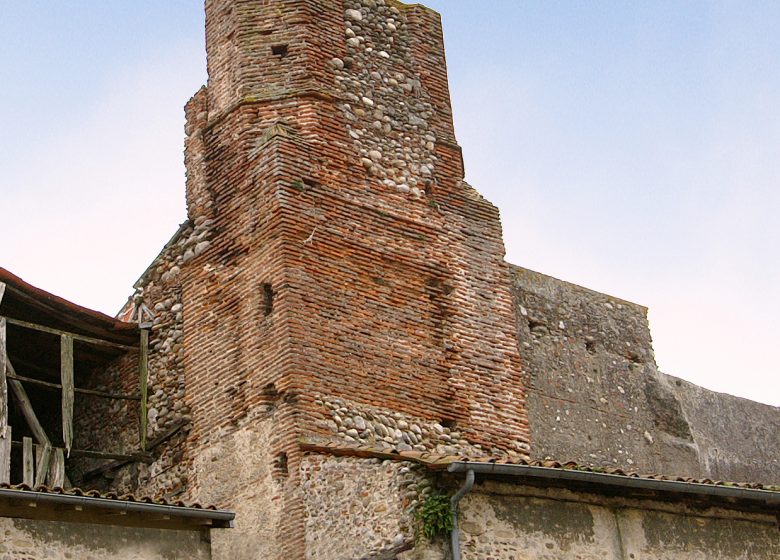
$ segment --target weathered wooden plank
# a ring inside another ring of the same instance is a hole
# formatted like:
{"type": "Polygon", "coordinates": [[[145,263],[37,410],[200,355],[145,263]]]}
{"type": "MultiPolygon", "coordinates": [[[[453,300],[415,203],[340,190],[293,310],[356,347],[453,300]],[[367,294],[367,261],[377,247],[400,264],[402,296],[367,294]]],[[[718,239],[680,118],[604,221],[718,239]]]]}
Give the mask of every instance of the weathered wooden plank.
{"type": "Polygon", "coordinates": [[[0,282],[0,303],[2,303],[6,287],[6,284],[2,282],[0,282]]]}
{"type": "Polygon", "coordinates": [[[72,449],[71,456],[75,458],[79,457],[110,460],[127,460],[137,462],[151,463],[154,460],[150,453],[139,453],[131,454],[113,453],[97,451],[72,449]]]}
{"type": "MultiPolygon", "coordinates": [[[[22,302],[52,317],[63,317],[63,310],[60,306],[51,305],[39,296],[32,295],[21,289],[8,285],[6,291],[9,295],[13,294],[15,301],[22,302]]],[[[104,326],[97,325],[87,320],[82,320],[76,312],[72,314],[68,314],[67,319],[68,328],[73,332],[77,331],[84,334],[79,336],[91,336],[95,338],[103,340],[106,329],[104,326]]]]}
{"type": "Polygon", "coordinates": [[[34,485],[34,466],[35,462],[34,455],[32,438],[24,436],[22,444],[23,468],[23,483],[31,487],[34,485]]]}
{"type": "Polygon", "coordinates": [[[45,484],[46,482],[49,471],[49,467],[51,452],[51,446],[48,442],[44,444],[36,446],[36,474],[34,484],[34,488],[45,484]]]}
{"type": "Polygon", "coordinates": [[[61,398],[62,421],[62,434],[67,456],[69,456],[73,440],[73,419],[74,397],[74,374],[73,351],[73,338],[68,335],[61,335],[61,357],[60,361],[61,367],[62,399],[61,398]]]}
{"type": "MultiPolygon", "coordinates": [[[[74,392],[78,394],[90,395],[102,398],[121,400],[129,400],[140,401],[141,397],[137,395],[128,395],[74,387],[74,392]]],[[[43,387],[54,390],[62,390],[62,385],[20,375],[13,375],[9,373],[6,378],[15,379],[27,383],[43,387]]]]}
{"type": "Polygon", "coordinates": [[[49,484],[52,488],[63,487],[65,479],[65,455],[62,448],[54,448],[52,452],[48,478],[49,484]]]}
{"type": "Polygon", "coordinates": [[[70,336],[75,340],[95,345],[118,348],[124,350],[139,351],[136,346],[121,344],[83,335],[32,323],[26,321],[10,318],[6,318],[8,323],[33,330],[61,336],[66,335],[70,336]]]}
{"type": "MultiPolygon", "coordinates": [[[[149,453],[130,453],[126,454],[120,453],[113,453],[100,451],[82,450],[75,448],[71,450],[71,458],[89,458],[105,460],[113,460],[133,462],[142,462],[149,463],[153,461],[153,456],[149,453]]],[[[23,447],[23,442],[17,441],[13,441],[11,445],[15,448],[19,448],[23,447]]],[[[37,458],[38,449],[42,445],[33,444],[37,458]]]]}
{"type": "Polygon", "coordinates": [[[140,332],[139,372],[141,401],[140,412],[140,447],[142,451],[146,451],[147,427],[147,400],[148,378],[148,349],[149,331],[143,328],[140,332]]]}
{"type": "Polygon", "coordinates": [[[0,436],[0,483],[10,484],[11,451],[12,447],[11,445],[12,439],[12,426],[7,426],[4,436],[0,436]]]}
{"type": "Polygon", "coordinates": [[[10,374],[15,378],[8,377],[8,384],[16,399],[17,403],[35,438],[38,443],[50,445],[50,441],[38,419],[33,409],[28,396],[21,382],[15,379],[16,373],[11,362],[7,360],[6,365],[10,374]]]}
{"type": "Polygon", "coordinates": [[[6,377],[8,370],[7,364],[8,360],[7,355],[6,320],[4,317],[0,317],[0,437],[4,436],[8,422],[8,390],[6,377]]]}

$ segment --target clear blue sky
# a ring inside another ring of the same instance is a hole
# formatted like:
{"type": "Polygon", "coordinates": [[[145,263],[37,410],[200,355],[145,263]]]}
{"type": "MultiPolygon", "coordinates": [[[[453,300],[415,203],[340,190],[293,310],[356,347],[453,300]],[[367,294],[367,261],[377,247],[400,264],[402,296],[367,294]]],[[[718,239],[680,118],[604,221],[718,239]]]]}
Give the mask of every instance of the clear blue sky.
{"type": "MultiPolygon", "coordinates": [[[[428,1],[443,14],[457,134],[464,151],[468,180],[502,210],[509,261],[649,306],[657,359],[663,371],[715,389],[778,405],[780,401],[780,249],[780,109],[780,32],[780,2],[693,2],[428,1]]],[[[33,283],[77,302],[113,314],[129,294],[133,282],[184,218],[183,104],[205,80],[202,3],[196,0],[2,1],[0,113],[5,130],[0,136],[1,264],[33,283]]]]}

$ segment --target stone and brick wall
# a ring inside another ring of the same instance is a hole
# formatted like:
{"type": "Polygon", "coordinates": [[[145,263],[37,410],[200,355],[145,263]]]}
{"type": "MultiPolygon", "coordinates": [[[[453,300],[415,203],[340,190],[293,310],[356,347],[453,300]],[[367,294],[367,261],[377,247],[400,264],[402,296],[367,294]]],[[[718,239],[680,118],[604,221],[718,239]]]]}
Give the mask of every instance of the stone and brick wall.
{"type": "MultiPolygon", "coordinates": [[[[300,437],[444,454],[551,457],[590,464],[700,476],[707,431],[692,419],[708,416],[655,366],[644,308],[506,264],[498,210],[465,182],[461,154],[454,135],[439,14],[422,7],[389,0],[206,0],[209,82],[186,104],[187,221],[139,281],[124,313],[129,317],[141,300],[155,315],[150,341],[148,440],[179,430],[154,449],[152,465],[125,467],[112,481],[114,488],[175,496],[237,510],[237,529],[213,534],[217,558],[356,558],[405,548],[412,537],[412,508],[432,482],[404,464],[303,454],[300,437]],[[321,527],[332,527],[340,541],[327,542],[321,527]]],[[[500,557],[522,545],[517,539],[503,548],[477,536],[471,553],[500,557]]],[[[118,363],[105,383],[137,378],[118,363]]],[[[92,426],[103,412],[97,407],[83,421],[92,426]]],[[[754,476],[760,471],[717,470],[754,476]]],[[[722,453],[706,464],[723,464],[722,453]]]]}
{"type": "Polygon", "coordinates": [[[169,492],[239,510],[238,528],[224,550],[241,551],[258,545],[283,558],[301,557],[305,548],[306,504],[300,490],[302,478],[299,436],[363,441],[442,452],[528,455],[529,441],[509,279],[497,210],[464,182],[460,150],[454,140],[439,16],[423,7],[376,0],[338,2],[311,0],[210,0],[206,3],[209,82],[187,104],[186,152],[189,225],[142,278],[138,295],[160,316],[151,349],[149,437],[168,426],[172,414],[190,422],[168,454],[162,452],[140,488],[169,492]]]}

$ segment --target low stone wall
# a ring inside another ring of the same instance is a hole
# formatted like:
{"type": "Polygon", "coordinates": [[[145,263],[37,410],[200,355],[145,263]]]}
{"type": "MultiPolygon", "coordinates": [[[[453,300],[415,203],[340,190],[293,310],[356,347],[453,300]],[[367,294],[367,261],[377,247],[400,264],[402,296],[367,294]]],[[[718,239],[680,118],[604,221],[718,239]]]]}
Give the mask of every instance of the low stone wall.
{"type": "Polygon", "coordinates": [[[711,508],[696,508],[646,500],[636,501],[619,498],[609,498],[559,489],[543,489],[488,482],[479,486],[461,502],[461,544],[463,560],[499,558],[558,560],[576,558],[582,560],[610,559],[677,560],[699,560],[705,558],[767,560],[780,557],[780,541],[774,516],[736,512],[711,508]]]}
{"type": "Polygon", "coordinates": [[[199,560],[209,560],[211,556],[209,540],[199,531],[188,531],[134,528],[89,524],[0,518],[0,560],[63,560],[68,559],[91,560],[174,560],[178,559],[199,560]]]}

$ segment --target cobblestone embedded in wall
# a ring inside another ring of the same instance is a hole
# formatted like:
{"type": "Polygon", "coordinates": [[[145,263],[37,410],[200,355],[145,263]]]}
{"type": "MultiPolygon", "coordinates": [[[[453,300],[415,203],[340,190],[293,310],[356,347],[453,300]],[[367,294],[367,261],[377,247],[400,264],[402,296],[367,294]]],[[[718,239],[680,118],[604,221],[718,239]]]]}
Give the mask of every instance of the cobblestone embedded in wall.
{"type": "Polygon", "coordinates": [[[307,455],[301,465],[301,488],[305,497],[306,523],[306,558],[321,560],[370,557],[411,546],[415,541],[414,508],[431,493],[432,487],[423,467],[411,463],[314,455],[307,455]]]}
{"type": "Polygon", "coordinates": [[[410,450],[425,451],[445,455],[466,455],[478,457],[486,454],[479,444],[472,444],[464,438],[461,433],[439,423],[412,417],[401,413],[383,409],[350,403],[339,397],[317,400],[314,404],[322,404],[329,409],[332,420],[329,424],[328,428],[344,440],[395,449],[402,451],[410,450]]]}
{"type": "MultiPolygon", "coordinates": [[[[144,305],[154,314],[149,340],[147,427],[147,441],[152,442],[155,438],[168,435],[168,440],[151,450],[155,459],[151,464],[132,464],[116,470],[110,483],[110,489],[119,492],[133,492],[151,495],[160,494],[169,496],[180,495],[186,488],[188,477],[188,465],[183,446],[191,426],[191,412],[185,398],[183,327],[184,308],[182,300],[181,267],[208,248],[211,222],[203,217],[181,228],[147,270],[136,285],[136,291],[118,317],[129,321],[137,319],[139,306],[144,305]]],[[[138,448],[137,427],[137,410],[128,409],[127,401],[113,401],[108,411],[101,410],[106,406],[94,409],[94,421],[105,423],[105,413],[115,421],[110,424],[123,436],[105,438],[105,429],[92,432],[105,440],[95,448],[117,449],[117,443],[122,441],[122,451],[130,452],[138,448]],[[120,412],[117,407],[126,408],[120,412]]],[[[137,392],[137,365],[123,362],[119,383],[132,383],[124,389],[128,392],[137,392]]]]}
{"type": "Polygon", "coordinates": [[[433,183],[434,169],[437,158],[435,154],[436,135],[429,125],[429,120],[433,115],[433,107],[419,78],[415,75],[404,13],[384,0],[348,0],[345,4],[345,34],[348,56],[343,59],[335,58],[331,61],[338,87],[342,93],[343,101],[340,105],[347,121],[348,132],[360,157],[360,161],[370,175],[379,179],[387,186],[417,198],[423,197],[433,183]]]}

